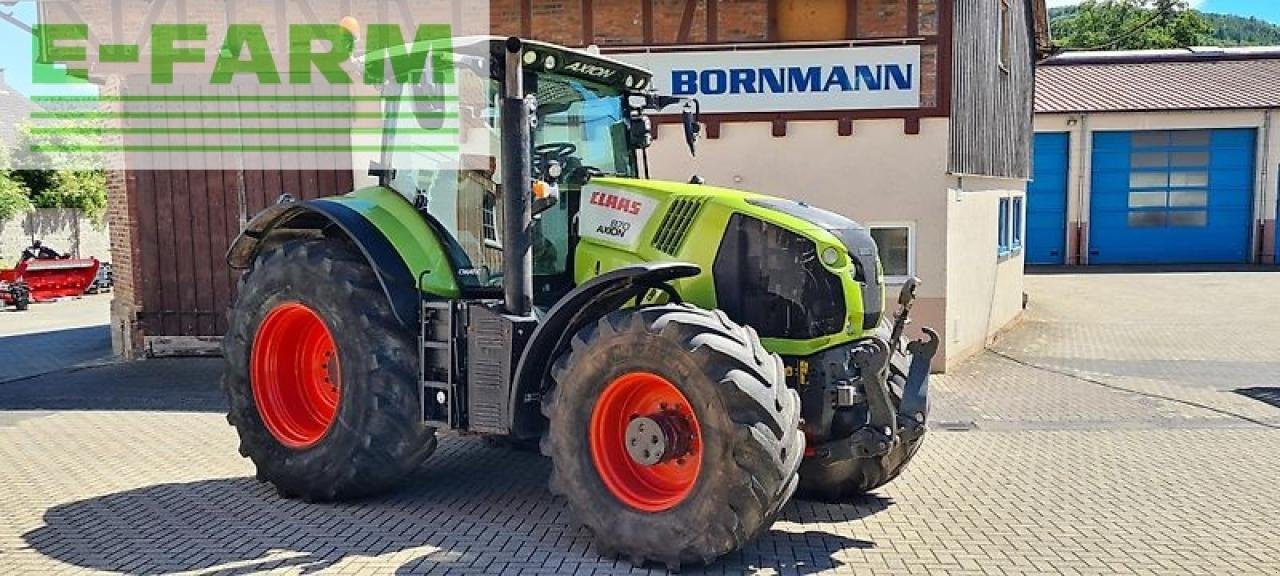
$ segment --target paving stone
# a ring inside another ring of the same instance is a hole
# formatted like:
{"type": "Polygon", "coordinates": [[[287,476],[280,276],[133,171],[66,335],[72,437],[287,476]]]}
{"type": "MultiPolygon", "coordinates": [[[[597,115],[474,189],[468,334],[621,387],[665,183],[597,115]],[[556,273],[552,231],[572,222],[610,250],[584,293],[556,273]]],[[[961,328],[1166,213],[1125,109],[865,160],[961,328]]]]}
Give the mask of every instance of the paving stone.
{"type": "MultiPolygon", "coordinates": [[[[751,545],[696,573],[741,574],[1272,574],[1280,572],[1280,457],[1280,409],[1232,392],[1237,386],[1277,387],[1280,350],[1257,343],[1280,318],[1257,298],[1280,293],[1280,275],[1243,275],[1239,284],[1214,275],[1060,276],[1028,278],[1032,307],[1024,321],[986,353],[934,382],[934,427],[918,456],[900,479],[867,498],[839,505],[792,501],[773,528],[751,545]],[[1211,339],[1227,324],[1242,343],[1211,339]],[[1163,296],[1151,303],[1134,295],[1141,289],[1163,296]]],[[[644,574],[664,571],[599,557],[584,531],[545,487],[550,464],[535,454],[491,446],[479,438],[450,436],[402,491],[355,503],[320,505],[279,499],[271,488],[254,480],[252,465],[237,454],[235,432],[226,424],[217,384],[219,360],[154,360],[55,374],[0,386],[0,573],[65,574],[112,572],[148,574],[644,574]]]]}

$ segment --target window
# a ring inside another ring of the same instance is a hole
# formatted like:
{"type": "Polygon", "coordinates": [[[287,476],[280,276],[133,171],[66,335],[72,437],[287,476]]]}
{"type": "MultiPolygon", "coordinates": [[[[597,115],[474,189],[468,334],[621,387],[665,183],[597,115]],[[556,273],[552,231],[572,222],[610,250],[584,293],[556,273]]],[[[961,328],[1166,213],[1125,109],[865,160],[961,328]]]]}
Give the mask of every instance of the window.
{"type": "Polygon", "coordinates": [[[1010,211],[1011,203],[1011,198],[1000,198],[998,205],[998,236],[997,240],[998,250],[998,255],[1002,257],[1010,255],[1012,251],[1012,241],[1010,211]]]}
{"type": "Polygon", "coordinates": [[[1024,201],[1023,197],[1007,197],[999,199],[998,208],[998,236],[997,241],[998,253],[999,257],[1007,257],[1020,251],[1023,247],[1024,233],[1024,216],[1023,209],[1024,201]]]}
{"type": "Polygon", "coordinates": [[[1024,226],[1023,197],[1013,197],[1011,208],[1012,232],[1011,247],[1014,252],[1018,251],[1022,248],[1024,235],[1023,230],[1024,226]]]}
{"type": "Polygon", "coordinates": [[[482,220],[482,231],[485,244],[495,247],[501,247],[500,240],[498,233],[498,221],[497,201],[496,196],[492,193],[485,193],[483,201],[482,220]]]}
{"type": "Polygon", "coordinates": [[[876,243],[886,283],[893,284],[900,284],[915,275],[914,228],[913,223],[880,223],[869,225],[870,232],[876,243]]]}
{"type": "Polygon", "coordinates": [[[999,65],[1004,72],[1008,73],[1011,60],[1011,32],[1012,24],[1009,0],[1000,0],[1000,26],[998,39],[999,65]]]}
{"type": "Polygon", "coordinates": [[[1127,224],[1135,228],[1184,227],[1202,227],[1207,225],[1211,133],[1205,130],[1138,131],[1131,136],[1131,153],[1129,157],[1129,186],[1127,224]]]}

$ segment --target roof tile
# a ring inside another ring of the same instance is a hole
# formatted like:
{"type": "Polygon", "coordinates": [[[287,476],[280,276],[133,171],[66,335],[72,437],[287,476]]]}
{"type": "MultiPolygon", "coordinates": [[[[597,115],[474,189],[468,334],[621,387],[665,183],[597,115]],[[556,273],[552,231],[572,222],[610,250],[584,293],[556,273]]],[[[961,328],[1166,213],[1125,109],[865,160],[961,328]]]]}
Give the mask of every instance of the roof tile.
{"type": "Polygon", "coordinates": [[[1035,107],[1037,113],[1226,109],[1280,108],[1280,58],[1272,59],[1222,60],[1197,62],[1156,62],[1060,64],[1042,66],[1037,69],[1035,107]]]}

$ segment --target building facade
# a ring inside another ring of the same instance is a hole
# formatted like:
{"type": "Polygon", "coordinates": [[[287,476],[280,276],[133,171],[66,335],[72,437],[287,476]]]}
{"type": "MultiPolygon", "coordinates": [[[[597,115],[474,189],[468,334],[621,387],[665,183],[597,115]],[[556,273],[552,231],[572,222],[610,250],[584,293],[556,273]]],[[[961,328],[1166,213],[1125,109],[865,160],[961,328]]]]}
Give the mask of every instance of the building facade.
{"type": "Polygon", "coordinates": [[[981,349],[1021,312],[1023,199],[1031,167],[1033,63],[1049,47],[1043,2],[1021,0],[587,0],[564,2],[506,0],[491,3],[495,34],[523,35],[578,46],[597,45],[602,52],[651,68],[659,90],[698,97],[705,129],[695,157],[690,156],[677,125],[662,125],[649,159],[654,177],[684,181],[696,174],[709,183],[797,199],[846,215],[872,228],[893,290],[910,275],[922,278],[915,324],[936,328],[944,339],[935,369],[942,369],[981,349]]]}
{"type": "MultiPolygon", "coordinates": [[[[686,181],[696,174],[710,183],[797,199],[844,214],[872,227],[892,289],[913,275],[922,279],[915,325],[934,327],[944,337],[935,368],[942,369],[979,350],[1021,312],[1024,196],[1031,168],[1033,63],[1049,47],[1044,0],[494,0],[489,3],[492,34],[525,36],[599,51],[652,67],[659,89],[697,97],[703,108],[703,139],[694,158],[688,154],[674,117],[657,117],[657,140],[648,157],[652,177],[686,181]]],[[[117,350],[130,357],[187,342],[208,344],[221,333],[224,307],[234,295],[234,276],[219,256],[244,220],[284,191],[299,199],[334,193],[367,183],[366,162],[356,159],[343,170],[127,170],[112,175],[113,250],[122,279],[113,312],[117,350]]],[[[109,27],[110,16],[83,16],[109,27]]]]}
{"type": "Polygon", "coordinates": [[[1028,192],[1028,263],[1049,265],[1210,264],[1275,264],[1278,173],[1280,166],[1280,48],[1199,48],[1184,50],[1067,54],[1044,61],[1038,73],[1035,128],[1035,175],[1028,192]]]}

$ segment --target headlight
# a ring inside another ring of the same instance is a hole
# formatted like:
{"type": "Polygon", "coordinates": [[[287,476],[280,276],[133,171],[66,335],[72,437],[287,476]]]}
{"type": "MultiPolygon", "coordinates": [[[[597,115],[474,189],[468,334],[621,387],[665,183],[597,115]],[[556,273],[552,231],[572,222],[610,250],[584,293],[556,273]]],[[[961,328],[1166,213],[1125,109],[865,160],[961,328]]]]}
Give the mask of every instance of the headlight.
{"type": "Polygon", "coordinates": [[[839,263],[840,259],[839,252],[833,247],[827,247],[822,251],[821,256],[822,262],[829,267],[834,267],[839,263]]]}

